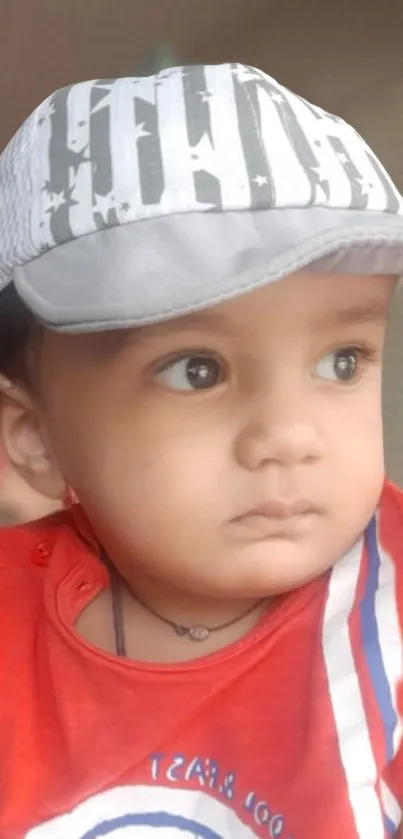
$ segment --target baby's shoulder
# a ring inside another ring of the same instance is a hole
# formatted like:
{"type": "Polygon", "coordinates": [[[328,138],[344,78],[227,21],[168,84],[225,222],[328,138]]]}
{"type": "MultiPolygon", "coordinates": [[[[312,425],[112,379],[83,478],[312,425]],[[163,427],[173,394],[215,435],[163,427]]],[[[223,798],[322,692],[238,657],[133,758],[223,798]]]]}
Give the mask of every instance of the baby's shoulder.
{"type": "Polygon", "coordinates": [[[384,487],[380,501],[377,516],[377,526],[378,536],[381,546],[403,563],[403,490],[390,481],[386,481],[384,487]]]}
{"type": "Polygon", "coordinates": [[[31,614],[43,600],[44,592],[51,569],[57,567],[67,573],[71,557],[77,553],[74,549],[75,543],[79,541],[68,511],[62,511],[43,519],[26,524],[0,529],[0,612],[3,621],[8,620],[12,622],[15,609],[21,617],[24,613],[31,614]]]}
{"type": "Polygon", "coordinates": [[[25,524],[10,527],[0,528],[0,578],[9,571],[16,573],[33,568],[45,568],[48,564],[48,560],[57,543],[71,526],[68,512],[62,510],[43,519],[25,524]]]}
{"type": "Polygon", "coordinates": [[[396,610],[400,623],[401,633],[403,637],[403,490],[388,480],[385,484],[376,516],[376,548],[372,570],[376,572],[377,588],[380,602],[384,594],[385,603],[389,603],[390,609],[385,611],[389,624],[392,618],[392,613],[396,610]]]}

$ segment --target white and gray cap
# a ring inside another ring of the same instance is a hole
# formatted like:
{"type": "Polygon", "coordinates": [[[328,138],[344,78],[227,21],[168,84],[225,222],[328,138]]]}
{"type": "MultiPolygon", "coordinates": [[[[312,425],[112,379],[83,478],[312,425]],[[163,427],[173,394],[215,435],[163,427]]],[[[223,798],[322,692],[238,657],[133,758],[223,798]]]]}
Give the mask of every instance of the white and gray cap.
{"type": "Polygon", "coordinates": [[[39,319],[54,329],[75,332],[112,329],[160,321],[212,305],[307,267],[335,272],[403,274],[403,200],[379,161],[352,127],[296,95],[259,70],[238,64],[176,67],[147,78],[125,78],[84,82],[59,90],[38,107],[7,146],[0,159],[0,290],[13,282],[21,298],[39,319]]]}

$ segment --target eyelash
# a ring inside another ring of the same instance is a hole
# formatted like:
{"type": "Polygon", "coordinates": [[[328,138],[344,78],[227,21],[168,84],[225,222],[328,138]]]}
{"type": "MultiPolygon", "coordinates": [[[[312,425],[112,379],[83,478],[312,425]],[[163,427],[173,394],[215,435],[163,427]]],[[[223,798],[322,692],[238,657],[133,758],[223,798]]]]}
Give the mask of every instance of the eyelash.
{"type": "Polygon", "coordinates": [[[329,351],[329,355],[331,353],[337,354],[344,353],[346,354],[351,353],[356,353],[360,360],[370,363],[371,361],[375,361],[379,356],[379,351],[378,351],[371,347],[362,345],[342,345],[329,351]]]}
{"type": "MultiPolygon", "coordinates": [[[[224,365],[225,363],[221,356],[215,351],[205,346],[202,346],[190,348],[179,352],[173,352],[164,358],[159,360],[154,368],[159,372],[164,370],[174,362],[180,361],[193,356],[203,356],[215,359],[224,365]]],[[[355,352],[368,361],[377,357],[378,351],[369,346],[350,344],[341,344],[321,354],[320,358],[330,353],[351,352],[355,352]]]]}
{"type": "Polygon", "coordinates": [[[167,369],[174,363],[184,360],[191,357],[205,357],[214,359],[219,363],[223,370],[227,369],[228,367],[223,358],[214,351],[206,347],[199,347],[197,348],[191,348],[177,353],[173,353],[163,359],[158,361],[154,368],[154,372],[158,374],[165,371],[167,369]]]}

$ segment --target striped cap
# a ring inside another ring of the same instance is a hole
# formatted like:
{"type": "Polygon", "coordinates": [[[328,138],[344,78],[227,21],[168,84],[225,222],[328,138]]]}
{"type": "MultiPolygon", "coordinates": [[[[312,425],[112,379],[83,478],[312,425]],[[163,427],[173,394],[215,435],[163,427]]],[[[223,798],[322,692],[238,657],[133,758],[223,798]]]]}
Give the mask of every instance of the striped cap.
{"type": "Polygon", "coordinates": [[[36,315],[54,328],[76,330],[101,329],[154,321],[211,304],[281,276],[330,254],[343,254],[334,270],[344,264],[346,250],[352,254],[348,270],[364,270],[403,272],[403,230],[402,199],[381,164],[355,130],[341,120],[308,103],[259,70],[239,64],[176,67],[147,78],[128,78],[85,82],[59,90],[38,107],[9,144],[0,159],[0,289],[13,280],[21,296],[36,315]]]}

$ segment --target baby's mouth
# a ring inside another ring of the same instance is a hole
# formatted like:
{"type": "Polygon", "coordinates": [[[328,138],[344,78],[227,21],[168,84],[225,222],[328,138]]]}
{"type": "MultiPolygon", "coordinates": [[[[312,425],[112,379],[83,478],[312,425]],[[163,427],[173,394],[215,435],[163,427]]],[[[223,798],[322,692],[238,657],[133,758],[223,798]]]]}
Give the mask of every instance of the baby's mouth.
{"type": "Polygon", "coordinates": [[[246,534],[255,535],[259,538],[280,537],[290,537],[304,532],[312,523],[312,519],[318,515],[318,509],[309,499],[297,498],[288,500],[271,500],[257,505],[235,517],[232,521],[238,528],[246,534]]]}

